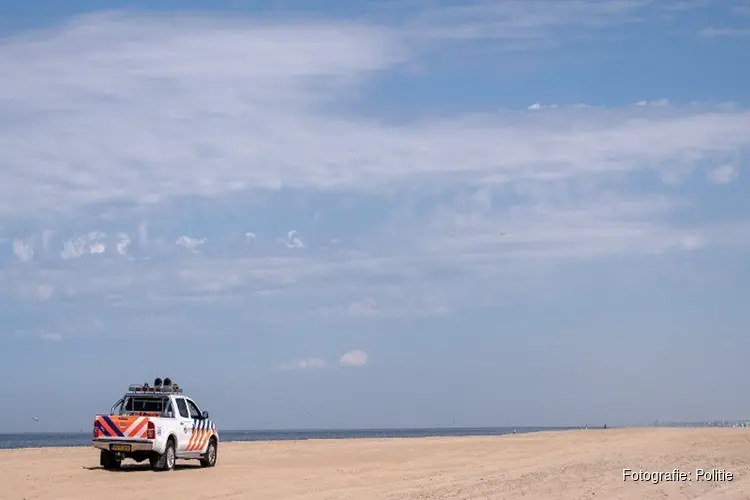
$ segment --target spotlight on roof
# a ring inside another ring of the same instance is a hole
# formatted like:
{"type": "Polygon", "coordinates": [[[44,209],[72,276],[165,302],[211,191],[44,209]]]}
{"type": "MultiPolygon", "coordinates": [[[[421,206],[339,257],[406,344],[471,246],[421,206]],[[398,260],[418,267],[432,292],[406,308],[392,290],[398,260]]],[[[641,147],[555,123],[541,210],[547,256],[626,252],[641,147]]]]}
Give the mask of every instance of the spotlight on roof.
{"type": "Polygon", "coordinates": [[[154,381],[154,386],[157,387],[161,387],[162,385],[162,379],[157,377],[154,381]]]}
{"type": "Polygon", "coordinates": [[[171,386],[172,384],[172,383],[171,379],[167,377],[167,378],[164,379],[163,384],[165,386],[171,386]]]}

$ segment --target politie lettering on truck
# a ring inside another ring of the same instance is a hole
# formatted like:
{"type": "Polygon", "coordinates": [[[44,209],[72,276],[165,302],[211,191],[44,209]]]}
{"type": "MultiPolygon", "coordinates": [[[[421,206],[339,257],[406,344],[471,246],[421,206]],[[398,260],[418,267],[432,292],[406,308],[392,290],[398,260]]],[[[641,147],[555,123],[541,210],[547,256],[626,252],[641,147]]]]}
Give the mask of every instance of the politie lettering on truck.
{"type": "Polygon", "coordinates": [[[139,463],[148,460],[153,469],[166,471],[174,469],[176,459],[190,459],[199,460],[202,467],[212,467],[216,464],[219,439],[218,430],[206,411],[202,411],[195,401],[184,395],[182,389],[168,378],[156,378],[153,385],[131,385],[125,395],[113,405],[108,414],[96,415],[94,422],[92,446],[100,450],[100,465],[105,469],[118,469],[123,459],[131,459],[139,463]]]}

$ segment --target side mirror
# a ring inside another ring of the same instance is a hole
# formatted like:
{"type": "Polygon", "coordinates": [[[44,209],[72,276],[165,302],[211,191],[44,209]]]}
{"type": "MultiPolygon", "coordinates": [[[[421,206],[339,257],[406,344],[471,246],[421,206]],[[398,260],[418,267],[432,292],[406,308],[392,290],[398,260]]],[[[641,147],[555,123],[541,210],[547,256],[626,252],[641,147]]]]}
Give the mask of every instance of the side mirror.
{"type": "Polygon", "coordinates": [[[205,419],[209,418],[209,414],[208,412],[204,410],[202,413],[202,418],[205,419]]]}

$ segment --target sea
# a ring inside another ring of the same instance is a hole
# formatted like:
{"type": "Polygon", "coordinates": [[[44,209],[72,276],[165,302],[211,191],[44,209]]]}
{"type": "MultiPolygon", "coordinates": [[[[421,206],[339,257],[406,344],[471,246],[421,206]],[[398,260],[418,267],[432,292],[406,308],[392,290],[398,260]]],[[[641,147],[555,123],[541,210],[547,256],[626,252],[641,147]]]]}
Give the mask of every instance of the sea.
{"type": "MultiPolygon", "coordinates": [[[[387,438],[447,437],[452,436],[496,436],[514,433],[525,433],[574,429],[570,427],[480,427],[464,428],[453,427],[449,428],[414,428],[392,429],[330,430],[239,430],[220,431],[221,442],[280,441],[291,441],[317,439],[387,438]]],[[[82,433],[32,433],[0,434],[0,449],[52,447],[90,446],[92,436],[90,432],[82,433]]]]}

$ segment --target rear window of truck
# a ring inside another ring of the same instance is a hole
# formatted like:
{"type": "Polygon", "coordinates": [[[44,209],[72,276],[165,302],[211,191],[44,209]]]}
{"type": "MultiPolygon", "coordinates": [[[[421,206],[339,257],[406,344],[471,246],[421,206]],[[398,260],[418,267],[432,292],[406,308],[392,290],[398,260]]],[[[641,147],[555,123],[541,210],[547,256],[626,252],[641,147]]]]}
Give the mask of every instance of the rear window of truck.
{"type": "Polygon", "coordinates": [[[164,409],[166,400],[163,398],[137,397],[128,397],[125,403],[124,411],[133,412],[155,412],[162,413],[164,409]]]}

